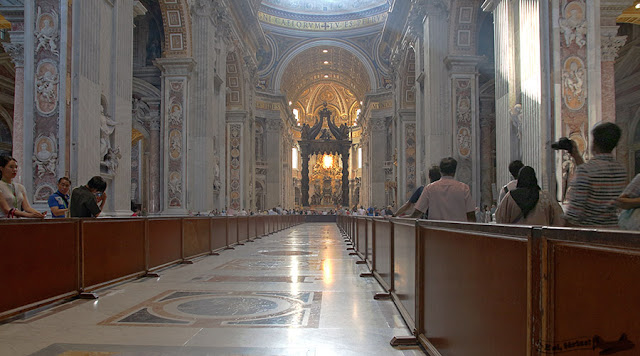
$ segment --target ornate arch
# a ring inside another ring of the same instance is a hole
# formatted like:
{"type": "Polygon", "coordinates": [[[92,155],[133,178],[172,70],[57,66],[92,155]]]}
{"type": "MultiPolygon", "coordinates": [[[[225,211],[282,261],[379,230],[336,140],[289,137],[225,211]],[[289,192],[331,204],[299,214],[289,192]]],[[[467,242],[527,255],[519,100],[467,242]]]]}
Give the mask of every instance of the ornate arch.
{"type": "Polygon", "coordinates": [[[159,0],[162,16],[165,40],[164,57],[190,57],[192,53],[191,20],[188,0],[159,0]]]}
{"type": "Polygon", "coordinates": [[[322,39],[318,40],[312,40],[294,47],[287,53],[283,54],[283,56],[275,71],[274,84],[274,89],[277,93],[281,91],[282,79],[286,69],[293,59],[298,55],[306,50],[317,47],[323,46],[336,47],[344,49],[354,55],[363,65],[369,80],[369,87],[373,92],[378,88],[374,66],[373,64],[366,54],[351,44],[341,41],[329,39],[322,39]]]}

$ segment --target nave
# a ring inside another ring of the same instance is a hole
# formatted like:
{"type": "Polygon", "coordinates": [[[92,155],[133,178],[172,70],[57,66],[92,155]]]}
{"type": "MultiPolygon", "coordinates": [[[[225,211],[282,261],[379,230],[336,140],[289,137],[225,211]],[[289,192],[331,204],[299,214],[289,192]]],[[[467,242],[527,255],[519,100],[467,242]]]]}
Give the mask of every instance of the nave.
{"type": "Polygon", "coordinates": [[[207,256],[188,264],[176,265],[160,272],[160,278],[143,278],[98,291],[99,299],[93,300],[76,299],[53,308],[28,313],[26,317],[0,326],[0,355],[232,355],[425,355],[417,346],[399,349],[389,346],[389,340],[395,336],[407,336],[411,334],[391,300],[373,300],[373,294],[384,291],[375,279],[358,277],[361,272],[368,272],[365,264],[356,265],[357,258],[350,255],[335,223],[305,223],[220,252],[220,256],[207,256]]]}

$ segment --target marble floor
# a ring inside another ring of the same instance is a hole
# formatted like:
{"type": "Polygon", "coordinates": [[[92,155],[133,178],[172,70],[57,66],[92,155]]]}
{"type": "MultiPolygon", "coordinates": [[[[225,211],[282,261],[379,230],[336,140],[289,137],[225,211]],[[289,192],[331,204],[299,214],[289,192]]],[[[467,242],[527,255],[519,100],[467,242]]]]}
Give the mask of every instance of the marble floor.
{"type": "Polygon", "coordinates": [[[394,348],[389,345],[391,337],[411,334],[391,300],[375,301],[372,295],[383,291],[375,279],[358,277],[361,272],[367,272],[366,265],[355,265],[357,257],[350,256],[335,223],[308,223],[293,227],[235,248],[221,252],[220,256],[207,256],[190,265],[179,265],[160,271],[160,278],[143,278],[98,291],[98,300],[76,300],[26,315],[24,318],[0,325],[0,355],[62,355],[66,356],[139,355],[159,356],[174,355],[425,355],[419,347],[394,348]]]}

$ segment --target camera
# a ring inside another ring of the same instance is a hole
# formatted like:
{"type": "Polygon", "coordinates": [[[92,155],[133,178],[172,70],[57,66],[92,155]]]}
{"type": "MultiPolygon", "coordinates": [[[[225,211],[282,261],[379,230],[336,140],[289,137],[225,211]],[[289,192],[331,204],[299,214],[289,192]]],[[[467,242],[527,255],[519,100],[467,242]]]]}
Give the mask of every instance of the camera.
{"type": "Polygon", "coordinates": [[[555,150],[566,150],[570,153],[572,153],[573,147],[572,140],[566,137],[561,137],[558,141],[551,144],[551,148],[555,150]]]}

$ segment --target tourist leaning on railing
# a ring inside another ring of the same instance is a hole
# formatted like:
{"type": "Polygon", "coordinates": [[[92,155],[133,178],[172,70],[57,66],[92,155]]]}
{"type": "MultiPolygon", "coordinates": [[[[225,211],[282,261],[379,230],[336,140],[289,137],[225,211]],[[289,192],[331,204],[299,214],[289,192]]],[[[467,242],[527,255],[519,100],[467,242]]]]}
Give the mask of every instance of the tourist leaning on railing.
{"type": "Polygon", "coordinates": [[[28,201],[26,191],[23,185],[13,181],[17,174],[18,168],[17,162],[13,157],[7,156],[0,156],[0,202],[1,218],[12,218],[16,217],[33,218],[45,218],[46,212],[42,213],[32,208],[28,201]]]}

